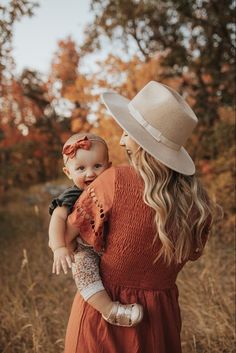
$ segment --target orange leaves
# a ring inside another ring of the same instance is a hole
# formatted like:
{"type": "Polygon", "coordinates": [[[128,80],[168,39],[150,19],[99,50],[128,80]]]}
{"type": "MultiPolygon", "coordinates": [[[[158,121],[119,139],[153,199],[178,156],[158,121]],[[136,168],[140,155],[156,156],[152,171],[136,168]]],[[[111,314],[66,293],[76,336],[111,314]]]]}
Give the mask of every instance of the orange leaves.
{"type": "Polygon", "coordinates": [[[115,165],[123,163],[127,163],[127,157],[126,159],[124,148],[122,148],[119,144],[120,139],[122,134],[122,130],[116,122],[112,118],[108,117],[104,117],[104,114],[103,117],[99,122],[99,126],[95,128],[94,128],[90,131],[96,134],[97,134],[103,138],[104,138],[107,143],[109,148],[109,152],[110,160],[115,165]]]}
{"type": "Polygon", "coordinates": [[[64,83],[68,83],[72,82],[76,79],[79,60],[79,56],[76,47],[75,42],[68,38],[67,40],[63,41],[59,41],[58,46],[59,47],[57,52],[52,63],[52,72],[55,78],[59,79],[64,83]]]}
{"type": "Polygon", "coordinates": [[[91,81],[79,72],[79,54],[74,41],[69,38],[59,42],[58,45],[59,46],[58,50],[55,54],[52,64],[52,71],[50,77],[50,82],[52,85],[58,81],[59,81],[61,86],[60,91],[60,95],[64,98],[69,100],[70,102],[75,103],[80,106],[84,105],[85,106],[92,100],[90,91],[91,81]]]}
{"type": "Polygon", "coordinates": [[[65,86],[63,91],[62,93],[63,97],[69,100],[74,103],[79,102],[81,106],[81,104],[86,105],[94,100],[94,97],[91,92],[92,88],[92,82],[82,75],[78,75],[73,83],[71,83],[65,86]]]}
{"type": "Polygon", "coordinates": [[[220,117],[220,120],[223,121],[233,124],[235,124],[235,111],[234,107],[232,107],[222,106],[218,108],[218,112],[220,117]]]}
{"type": "Polygon", "coordinates": [[[212,166],[210,162],[206,160],[201,160],[198,165],[200,168],[201,172],[203,175],[212,174],[213,170],[212,166]]]}
{"type": "Polygon", "coordinates": [[[36,158],[42,158],[44,155],[44,151],[43,153],[42,149],[35,149],[33,152],[33,156],[36,158]]]}
{"type": "Polygon", "coordinates": [[[82,130],[88,131],[91,127],[87,121],[87,117],[90,110],[89,105],[93,103],[96,97],[92,92],[93,82],[84,75],[79,72],[79,54],[75,42],[69,38],[58,43],[59,47],[57,52],[55,54],[52,65],[52,70],[49,81],[51,86],[51,91],[57,91],[56,98],[59,103],[63,98],[73,104],[68,113],[70,120],[69,124],[72,132],[78,132],[82,130]]]}
{"type": "Polygon", "coordinates": [[[84,120],[82,120],[82,119],[78,117],[78,118],[71,119],[71,131],[72,133],[76,133],[82,130],[87,132],[90,131],[91,127],[91,126],[88,122],[84,122],[84,120]]]}

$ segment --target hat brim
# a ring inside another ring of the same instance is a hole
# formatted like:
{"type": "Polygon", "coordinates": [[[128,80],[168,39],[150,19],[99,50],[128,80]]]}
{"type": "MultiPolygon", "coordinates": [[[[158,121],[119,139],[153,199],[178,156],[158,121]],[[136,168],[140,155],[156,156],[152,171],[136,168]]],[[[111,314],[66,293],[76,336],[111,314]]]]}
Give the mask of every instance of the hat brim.
{"type": "Polygon", "coordinates": [[[138,123],[130,113],[128,107],[130,100],[114,92],[107,92],[102,95],[102,99],[105,105],[113,117],[120,126],[146,151],[155,158],[171,169],[183,174],[188,175],[193,175],[195,172],[195,166],[191,158],[183,146],[177,151],[170,148],[162,143],[155,140],[145,128],[138,123]]]}

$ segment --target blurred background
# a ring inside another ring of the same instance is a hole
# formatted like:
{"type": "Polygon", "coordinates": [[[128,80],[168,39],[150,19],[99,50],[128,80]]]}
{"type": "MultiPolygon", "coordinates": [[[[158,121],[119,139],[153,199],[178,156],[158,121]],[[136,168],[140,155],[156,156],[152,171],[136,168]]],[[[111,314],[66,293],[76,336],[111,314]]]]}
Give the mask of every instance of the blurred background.
{"type": "Polygon", "coordinates": [[[183,322],[182,333],[183,353],[218,353],[235,352],[235,315],[234,296],[235,292],[234,237],[235,204],[234,199],[235,151],[234,137],[235,133],[235,0],[80,0],[44,0],[38,1],[16,0],[0,1],[0,238],[1,253],[0,272],[0,351],[6,353],[59,353],[63,351],[65,330],[72,302],[76,290],[71,275],[51,276],[52,256],[47,245],[48,205],[52,197],[69,185],[62,173],[61,151],[63,142],[73,133],[81,131],[94,132],[105,138],[108,143],[113,164],[126,163],[125,156],[118,144],[121,130],[108,115],[100,100],[100,94],[110,88],[131,99],[149,80],[156,80],[169,85],[180,92],[192,107],[199,119],[199,123],[186,147],[195,161],[198,175],[214,200],[223,208],[224,216],[214,226],[203,257],[196,263],[187,264],[178,279],[183,322]]]}

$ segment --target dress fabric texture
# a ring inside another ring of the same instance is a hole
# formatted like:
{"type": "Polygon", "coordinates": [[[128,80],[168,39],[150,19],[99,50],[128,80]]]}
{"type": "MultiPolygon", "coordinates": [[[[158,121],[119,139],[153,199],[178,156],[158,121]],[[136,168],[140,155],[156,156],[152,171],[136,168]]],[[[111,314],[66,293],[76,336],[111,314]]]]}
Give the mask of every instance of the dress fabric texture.
{"type": "MultiPolygon", "coordinates": [[[[67,329],[64,353],[181,353],[180,337],[181,321],[178,299],[178,290],[175,282],[178,274],[184,264],[173,264],[168,267],[161,259],[153,265],[153,263],[161,244],[158,240],[153,244],[155,229],[153,223],[154,211],[143,202],[144,183],[132,167],[122,166],[110,168],[99,176],[84,192],[75,204],[73,212],[68,216],[68,222],[77,227],[83,241],[92,245],[96,251],[103,252],[100,263],[100,272],[104,286],[113,300],[119,300],[122,304],[139,303],[144,307],[144,316],[142,322],[135,327],[129,328],[115,326],[106,322],[99,313],[83,300],[78,292],[75,297],[72,308],[67,329]]],[[[196,260],[201,254],[193,252],[190,260],[196,260]]]]}

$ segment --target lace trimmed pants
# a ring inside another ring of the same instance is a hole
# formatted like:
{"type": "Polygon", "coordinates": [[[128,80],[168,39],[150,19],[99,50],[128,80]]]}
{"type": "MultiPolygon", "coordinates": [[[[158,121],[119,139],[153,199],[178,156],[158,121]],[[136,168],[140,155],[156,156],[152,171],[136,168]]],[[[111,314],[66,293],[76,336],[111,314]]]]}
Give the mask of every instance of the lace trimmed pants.
{"type": "Polygon", "coordinates": [[[72,265],[72,272],[75,283],[81,295],[84,299],[86,301],[94,294],[105,289],[101,280],[99,272],[99,268],[100,256],[94,251],[92,247],[86,244],[79,238],[77,238],[77,244],[78,244],[76,252],[74,255],[75,262],[72,265]]]}

